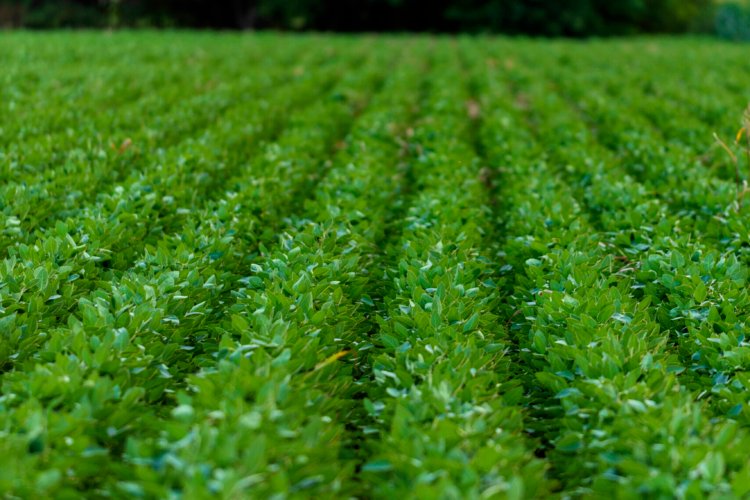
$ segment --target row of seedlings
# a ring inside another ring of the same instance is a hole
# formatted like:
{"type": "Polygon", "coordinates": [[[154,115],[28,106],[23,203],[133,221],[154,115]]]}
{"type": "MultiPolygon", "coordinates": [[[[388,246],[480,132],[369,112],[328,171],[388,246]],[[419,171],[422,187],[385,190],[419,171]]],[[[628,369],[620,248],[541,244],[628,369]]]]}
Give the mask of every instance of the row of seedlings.
{"type": "MultiPolygon", "coordinates": [[[[638,293],[629,254],[646,250],[635,241],[625,242],[634,217],[646,218],[636,228],[660,221],[654,215],[661,213],[656,199],[651,210],[643,207],[650,200],[626,175],[615,181],[611,172],[596,165],[613,165],[600,148],[588,149],[593,161],[577,156],[576,150],[590,143],[586,131],[575,125],[575,111],[551,98],[544,87],[537,87],[530,97],[533,103],[544,105],[537,124],[569,124],[576,133],[565,136],[564,143],[545,143],[555,161],[567,161],[565,179],[588,175],[595,178],[583,192],[589,218],[594,217],[599,232],[577,234],[572,241],[541,252],[507,253],[518,273],[511,306],[519,311],[514,322],[536,379],[549,398],[558,401],[563,411],[547,424],[553,427],[546,456],[565,494],[605,494],[627,491],[631,494],[678,495],[699,494],[709,490],[731,492],[743,468],[735,455],[724,456],[721,451],[728,443],[740,447],[748,438],[730,421],[713,421],[705,403],[695,401],[690,385],[681,383],[682,362],[672,349],[673,339],[654,313],[650,298],[638,293]],[[629,204],[619,198],[603,210],[591,211],[592,201],[600,203],[606,198],[606,186],[622,186],[609,193],[635,195],[640,202],[629,204]],[[576,147],[566,152],[572,142],[576,147]]],[[[531,229],[522,217],[517,219],[518,227],[508,229],[508,233],[528,234],[531,229]]],[[[556,241],[559,233],[552,225],[541,240],[556,241]]],[[[540,137],[560,137],[544,128],[540,137]]],[[[505,196],[520,192],[511,185],[505,196]]],[[[545,193],[553,203],[557,194],[545,193]]]]}
{"type": "MultiPolygon", "coordinates": [[[[241,252],[247,250],[229,224],[243,225],[241,218],[257,219],[256,212],[274,201],[274,195],[295,188],[289,180],[261,199],[248,196],[248,203],[228,216],[226,210],[196,214],[183,233],[166,238],[158,247],[146,246],[135,265],[124,273],[109,271],[68,297],[73,306],[60,312],[61,322],[50,308],[35,312],[36,322],[26,311],[11,316],[6,325],[18,339],[17,347],[8,358],[15,369],[3,376],[3,421],[9,437],[4,444],[9,453],[33,447],[34,451],[18,461],[8,481],[11,491],[32,492],[41,479],[53,475],[55,479],[47,485],[49,493],[69,493],[84,488],[105,492],[132,493],[134,486],[125,479],[133,476],[132,467],[143,465],[131,451],[135,435],[146,441],[160,433],[162,419],[170,415],[172,394],[184,385],[184,377],[197,369],[192,362],[196,352],[218,351],[223,328],[217,323],[225,317],[224,298],[236,272],[248,264],[241,252]],[[33,325],[36,335],[27,335],[33,325]]],[[[337,96],[350,91],[366,94],[371,92],[384,66],[370,61],[362,73],[349,73],[323,101],[293,119],[279,139],[277,149],[305,158],[311,149],[322,153],[321,133],[311,126],[314,117],[318,126],[339,130],[354,116],[353,104],[337,96]]],[[[261,181],[282,179],[287,159],[261,157],[255,162],[258,169],[244,186],[253,191],[261,181]]],[[[38,286],[60,286],[48,274],[38,273],[38,286]]],[[[158,471],[169,457],[151,456],[148,467],[158,471]]],[[[132,224],[123,223],[123,231],[138,231],[132,224]]]]}
{"type": "Polygon", "coordinates": [[[372,421],[365,446],[370,459],[361,468],[363,480],[373,485],[373,495],[384,497],[424,496],[455,497],[508,496],[517,498],[543,494],[548,490],[542,463],[534,458],[523,434],[524,420],[518,404],[524,391],[510,373],[513,360],[506,355],[508,340],[504,326],[495,313],[499,299],[494,262],[495,238],[479,159],[473,149],[472,118],[476,119],[464,71],[453,43],[444,42],[438,47],[424,111],[414,131],[414,198],[401,223],[401,235],[388,246],[385,262],[386,284],[370,357],[371,372],[364,404],[372,421]]]}
{"type": "MultiPolygon", "coordinates": [[[[49,165],[37,173],[18,177],[3,187],[3,199],[14,201],[2,207],[6,216],[5,233],[9,241],[2,243],[6,246],[18,240],[33,238],[35,230],[42,231],[57,220],[84,212],[98,201],[97,192],[112,190],[111,183],[124,190],[134,183],[153,185],[158,190],[159,185],[181,180],[170,178],[171,172],[203,172],[226,161],[228,146],[235,146],[241,137],[248,147],[272,136],[286,112],[267,113],[267,106],[274,104],[294,106],[311,99],[317,89],[337,73],[326,71],[315,72],[314,77],[324,77],[321,81],[311,82],[304,75],[296,76],[283,62],[294,57],[294,52],[289,52],[279,59],[268,58],[268,66],[249,72],[246,77],[226,84],[225,90],[209,93],[182,104],[166,115],[154,117],[154,123],[144,127],[113,150],[103,145],[65,149],[65,159],[56,158],[54,152],[41,152],[40,165],[49,165]],[[174,141],[154,135],[152,130],[169,131],[174,141]],[[248,116],[253,117],[253,122],[264,126],[249,127],[240,123],[248,116]],[[291,97],[299,91],[301,100],[291,100],[283,92],[292,87],[291,97]],[[283,82],[290,82],[279,92],[273,89],[283,82]],[[205,164],[196,164],[195,157],[199,157],[205,164]]],[[[324,60],[322,54],[316,53],[318,60],[309,61],[313,66],[324,60]]],[[[185,190],[171,189],[177,194],[183,194],[185,190]]],[[[340,64],[338,72],[346,66],[340,64]]],[[[91,141],[84,137],[80,141],[91,141]]]]}
{"type": "Polygon", "coordinates": [[[356,463],[355,443],[349,436],[357,411],[355,373],[360,370],[369,345],[365,336],[371,327],[370,268],[401,182],[394,162],[403,148],[402,138],[418,97],[420,61],[426,49],[422,44],[406,49],[403,58],[345,140],[328,173],[313,190],[315,196],[307,202],[302,215],[287,218],[277,242],[261,246],[261,252],[249,266],[251,273],[233,293],[231,322],[217,352],[199,362],[202,370],[190,378],[188,390],[181,393],[161,451],[177,456],[184,466],[163,472],[173,487],[198,493],[247,494],[266,496],[276,492],[293,495],[338,494],[362,494],[368,488],[353,481],[356,463]]]}

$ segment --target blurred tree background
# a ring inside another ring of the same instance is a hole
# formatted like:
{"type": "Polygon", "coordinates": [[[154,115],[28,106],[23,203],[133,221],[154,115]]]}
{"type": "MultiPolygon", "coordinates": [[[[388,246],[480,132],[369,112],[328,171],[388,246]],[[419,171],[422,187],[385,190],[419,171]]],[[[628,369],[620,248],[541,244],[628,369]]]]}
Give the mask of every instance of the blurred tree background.
{"type": "Polygon", "coordinates": [[[312,30],[329,31],[415,31],[438,32],[488,32],[550,36],[600,36],[644,33],[715,32],[728,38],[750,38],[750,16],[747,1],[697,0],[435,0],[428,2],[421,0],[0,0],[0,26],[28,28],[118,28],[123,27],[312,30]]]}

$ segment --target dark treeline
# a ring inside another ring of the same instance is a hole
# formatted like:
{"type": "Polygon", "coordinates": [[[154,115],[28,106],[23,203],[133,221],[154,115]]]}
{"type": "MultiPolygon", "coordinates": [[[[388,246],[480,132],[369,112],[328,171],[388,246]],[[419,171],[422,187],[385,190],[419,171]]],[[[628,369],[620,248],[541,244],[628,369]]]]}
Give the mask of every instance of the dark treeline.
{"type": "Polygon", "coordinates": [[[713,0],[385,0],[0,0],[0,25],[31,28],[96,27],[177,27],[231,29],[263,29],[349,31],[497,32],[502,33],[559,36],[576,36],[676,32],[711,29],[713,0]]]}

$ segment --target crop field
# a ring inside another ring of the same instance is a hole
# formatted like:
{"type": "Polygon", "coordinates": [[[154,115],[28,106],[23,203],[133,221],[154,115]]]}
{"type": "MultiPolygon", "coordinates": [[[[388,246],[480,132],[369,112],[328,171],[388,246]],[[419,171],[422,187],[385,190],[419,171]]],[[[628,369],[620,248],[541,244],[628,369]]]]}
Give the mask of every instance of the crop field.
{"type": "Polygon", "coordinates": [[[179,33],[18,33],[0,35],[0,495],[4,498],[539,498],[746,498],[750,493],[750,295],[750,197],[743,199],[748,167],[742,128],[750,75],[747,47],[698,38],[643,38],[587,42],[475,37],[359,36],[179,33]]]}

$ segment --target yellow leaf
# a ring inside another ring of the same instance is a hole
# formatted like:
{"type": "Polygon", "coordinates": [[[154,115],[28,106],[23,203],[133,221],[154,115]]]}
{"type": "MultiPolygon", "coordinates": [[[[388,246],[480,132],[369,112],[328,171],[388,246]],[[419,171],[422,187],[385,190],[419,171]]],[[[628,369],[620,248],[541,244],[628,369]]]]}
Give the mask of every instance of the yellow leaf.
{"type": "Polygon", "coordinates": [[[319,370],[332,363],[336,361],[350,352],[349,350],[344,350],[336,353],[330,356],[320,363],[315,366],[314,371],[319,370]]]}

